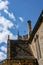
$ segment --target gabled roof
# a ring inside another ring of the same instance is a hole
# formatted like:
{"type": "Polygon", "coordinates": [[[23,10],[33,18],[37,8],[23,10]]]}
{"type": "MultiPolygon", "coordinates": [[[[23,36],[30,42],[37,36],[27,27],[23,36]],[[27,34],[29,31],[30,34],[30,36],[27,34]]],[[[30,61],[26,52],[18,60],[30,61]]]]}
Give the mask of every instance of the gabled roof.
{"type": "Polygon", "coordinates": [[[28,42],[31,43],[35,35],[35,34],[39,28],[43,21],[42,22],[43,18],[43,9],[36,23],[34,28],[33,29],[33,30],[31,34],[28,42]]]}
{"type": "Polygon", "coordinates": [[[34,59],[34,56],[30,47],[27,43],[26,41],[20,40],[9,40],[10,42],[10,58],[13,59],[34,59]]]}

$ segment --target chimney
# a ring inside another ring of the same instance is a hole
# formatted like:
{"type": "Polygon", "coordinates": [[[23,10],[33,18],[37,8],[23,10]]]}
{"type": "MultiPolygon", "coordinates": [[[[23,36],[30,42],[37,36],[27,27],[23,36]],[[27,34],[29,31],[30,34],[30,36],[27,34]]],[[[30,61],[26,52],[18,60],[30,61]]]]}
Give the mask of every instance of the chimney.
{"type": "Polygon", "coordinates": [[[10,36],[8,35],[7,47],[7,59],[10,59],[10,39],[9,41],[10,36]]]}
{"type": "Polygon", "coordinates": [[[18,32],[18,41],[19,39],[19,30],[18,32]]]}
{"type": "Polygon", "coordinates": [[[28,37],[30,35],[32,30],[31,25],[31,21],[30,20],[26,23],[28,23],[28,37]]]}
{"type": "Polygon", "coordinates": [[[10,37],[8,34],[8,39],[9,41],[9,37],[10,37]]]}

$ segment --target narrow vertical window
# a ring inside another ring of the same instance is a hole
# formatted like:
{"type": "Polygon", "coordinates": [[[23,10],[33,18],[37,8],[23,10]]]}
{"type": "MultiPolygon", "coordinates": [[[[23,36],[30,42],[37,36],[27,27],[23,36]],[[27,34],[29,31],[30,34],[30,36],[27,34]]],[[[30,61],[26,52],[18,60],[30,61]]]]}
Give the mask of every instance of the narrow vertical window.
{"type": "Polygon", "coordinates": [[[36,35],[35,42],[36,47],[37,57],[38,61],[41,57],[41,51],[39,41],[39,37],[40,36],[36,35]]]}

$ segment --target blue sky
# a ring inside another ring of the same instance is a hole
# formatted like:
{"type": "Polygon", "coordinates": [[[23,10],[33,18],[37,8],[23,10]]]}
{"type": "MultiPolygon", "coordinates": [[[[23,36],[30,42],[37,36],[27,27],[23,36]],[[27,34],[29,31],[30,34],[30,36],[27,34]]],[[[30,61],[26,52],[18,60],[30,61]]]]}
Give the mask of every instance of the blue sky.
{"type": "Polygon", "coordinates": [[[12,36],[14,39],[18,39],[17,38],[18,30],[20,35],[24,35],[28,33],[28,29],[27,22],[29,20],[31,20],[32,28],[33,29],[36,22],[40,14],[43,9],[43,0],[0,0],[0,61],[3,61],[1,60],[6,59],[7,54],[6,56],[7,52],[7,39],[8,35],[10,35],[12,39],[12,36]],[[25,31],[26,31],[26,32],[25,33],[25,31]]]}

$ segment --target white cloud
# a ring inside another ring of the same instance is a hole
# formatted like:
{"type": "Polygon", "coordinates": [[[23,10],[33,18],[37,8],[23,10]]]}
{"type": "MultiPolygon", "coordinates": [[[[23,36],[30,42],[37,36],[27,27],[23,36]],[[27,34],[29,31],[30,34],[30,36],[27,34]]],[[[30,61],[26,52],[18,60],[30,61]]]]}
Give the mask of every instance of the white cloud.
{"type": "MultiPolygon", "coordinates": [[[[9,36],[10,34],[10,39],[17,39],[18,36],[16,34],[14,37],[13,33],[12,33],[7,29],[10,28],[14,27],[14,25],[11,21],[7,19],[3,16],[2,17],[0,12],[0,44],[3,42],[7,43],[8,34],[9,36]]],[[[4,11],[9,17],[15,21],[16,19],[13,13],[10,13],[8,10],[8,6],[9,2],[6,0],[5,1],[1,0],[0,1],[0,10],[4,11]]],[[[7,48],[3,46],[0,47],[1,51],[0,51],[0,60],[2,60],[6,59],[7,55],[6,55],[7,51],[7,48]],[[2,51],[3,51],[6,52],[4,53],[3,52],[1,52],[2,51]]],[[[19,27],[17,26],[16,26],[17,28],[19,27]]]]}
{"type": "Polygon", "coordinates": [[[0,43],[3,42],[5,42],[6,44],[8,35],[12,35],[12,37],[17,38],[17,36],[15,36],[7,29],[13,27],[15,25],[13,23],[2,16],[0,16],[0,26],[1,24],[0,29],[0,43]]]}
{"type": "MultiPolygon", "coordinates": [[[[15,25],[9,20],[8,20],[2,16],[0,16],[0,43],[3,42],[7,43],[8,34],[9,36],[10,34],[10,39],[17,39],[17,35],[14,36],[8,29],[9,28],[11,28],[15,25]]],[[[2,51],[6,52],[4,53],[2,52],[0,52],[0,61],[6,59],[7,56],[8,55],[4,54],[7,53],[7,48],[3,46],[0,47],[1,51],[2,51]]]]}
{"type": "Polygon", "coordinates": [[[4,11],[6,14],[10,14],[9,13],[5,8],[4,11]]]}
{"type": "Polygon", "coordinates": [[[22,22],[25,20],[21,17],[19,17],[19,20],[22,22]]]}
{"type": "Polygon", "coordinates": [[[13,36],[14,35],[10,34],[10,39],[14,39],[13,40],[18,38],[18,36],[17,35],[13,36]]]}
{"type": "Polygon", "coordinates": [[[0,59],[1,61],[7,58],[7,55],[2,52],[0,52],[0,59]]]}
{"type": "Polygon", "coordinates": [[[5,28],[10,27],[11,28],[14,24],[9,20],[8,20],[2,16],[0,16],[0,23],[1,25],[2,23],[5,28]]]}
{"type": "Polygon", "coordinates": [[[1,3],[2,0],[0,0],[1,3]]]}
{"type": "Polygon", "coordinates": [[[4,10],[5,13],[8,14],[9,17],[15,21],[16,19],[13,13],[10,13],[8,10],[8,5],[10,3],[6,0],[4,1],[0,0],[0,10],[4,10]]]}
{"type": "Polygon", "coordinates": [[[0,0],[0,10],[7,9],[8,9],[8,6],[9,2],[7,0],[5,1],[0,0]]]}
{"type": "Polygon", "coordinates": [[[6,53],[7,53],[7,48],[3,46],[1,46],[0,49],[6,53]]]}
{"type": "Polygon", "coordinates": [[[7,15],[8,14],[9,17],[15,21],[16,21],[16,19],[13,13],[8,12],[8,10],[4,9],[4,11],[7,15]]]}

